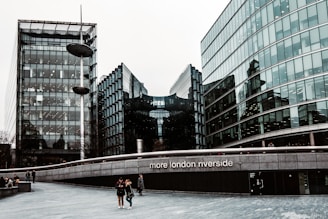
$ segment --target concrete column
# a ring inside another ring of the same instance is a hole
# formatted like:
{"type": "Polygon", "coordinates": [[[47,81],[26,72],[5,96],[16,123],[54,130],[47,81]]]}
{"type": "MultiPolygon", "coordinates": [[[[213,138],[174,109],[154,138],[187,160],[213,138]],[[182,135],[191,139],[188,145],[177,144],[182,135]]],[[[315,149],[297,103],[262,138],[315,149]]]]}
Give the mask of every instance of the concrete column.
{"type": "Polygon", "coordinates": [[[142,153],[143,151],[143,139],[137,139],[137,153],[142,153]]]}
{"type": "Polygon", "coordinates": [[[310,142],[310,146],[315,146],[315,141],[313,132],[310,132],[309,134],[310,142]]]}

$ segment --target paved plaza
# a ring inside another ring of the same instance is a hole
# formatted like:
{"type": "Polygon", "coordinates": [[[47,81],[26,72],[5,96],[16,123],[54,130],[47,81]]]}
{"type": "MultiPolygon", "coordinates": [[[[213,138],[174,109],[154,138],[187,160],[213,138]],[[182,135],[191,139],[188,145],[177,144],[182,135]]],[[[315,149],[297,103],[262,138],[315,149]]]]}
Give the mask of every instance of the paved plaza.
{"type": "Polygon", "coordinates": [[[1,218],[9,219],[13,218],[36,219],[44,218],[57,219],[81,219],[126,218],[151,218],[160,219],[207,218],[205,219],[218,218],[228,219],[235,218],[244,218],[248,219],[261,218],[282,218],[299,219],[328,218],[328,195],[308,196],[232,196],[212,194],[205,194],[145,191],[144,196],[136,195],[133,201],[133,207],[130,211],[125,201],[125,209],[118,209],[117,204],[116,191],[112,188],[102,188],[78,186],[65,184],[45,183],[38,182],[32,185],[32,192],[26,193],[22,193],[6,198],[0,199],[1,218]]]}

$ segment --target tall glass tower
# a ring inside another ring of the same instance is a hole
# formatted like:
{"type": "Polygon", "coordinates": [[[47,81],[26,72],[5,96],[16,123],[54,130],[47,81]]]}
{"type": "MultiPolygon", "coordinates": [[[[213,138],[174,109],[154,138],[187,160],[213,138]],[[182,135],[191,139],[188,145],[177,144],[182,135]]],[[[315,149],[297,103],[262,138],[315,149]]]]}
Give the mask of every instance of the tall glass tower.
{"type": "Polygon", "coordinates": [[[205,89],[205,111],[207,136],[206,141],[209,147],[257,147],[268,146],[270,141],[276,146],[319,145],[328,145],[327,122],[328,110],[328,26],[327,0],[232,0],[210,29],[201,42],[203,82],[205,89]]]}
{"type": "Polygon", "coordinates": [[[73,92],[73,88],[80,85],[80,58],[68,53],[66,47],[69,43],[80,43],[80,29],[82,32],[83,42],[92,48],[94,52],[93,56],[83,59],[84,85],[90,89],[90,93],[84,96],[84,110],[85,142],[86,156],[93,156],[94,150],[91,140],[96,138],[96,125],[96,104],[97,99],[96,78],[96,24],[90,23],[53,22],[47,21],[36,21],[18,20],[17,62],[16,85],[10,88],[16,93],[15,101],[11,101],[15,113],[16,123],[11,131],[15,135],[16,151],[16,165],[21,166],[28,166],[55,163],[79,159],[80,141],[80,96],[73,92]]]}

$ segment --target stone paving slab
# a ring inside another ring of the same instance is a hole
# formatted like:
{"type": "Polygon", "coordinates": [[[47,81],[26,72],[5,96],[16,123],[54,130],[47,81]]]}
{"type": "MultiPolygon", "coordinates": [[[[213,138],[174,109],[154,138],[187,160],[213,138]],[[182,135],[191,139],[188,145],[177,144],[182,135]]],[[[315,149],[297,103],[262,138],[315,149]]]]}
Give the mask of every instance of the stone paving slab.
{"type": "Polygon", "coordinates": [[[102,188],[88,187],[64,184],[46,183],[38,182],[32,185],[32,192],[26,193],[20,193],[0,200],[0,218],[4,218],[9,219],[13,218],[36,219],[44,218],[57,219],[95,219],[112,218],[116,219],[123,218],[138,218],[171,219],[216,218],[224,219],[239,218],[251,219],[260,218],[288,218],[292,219],[309,218],[328,218],[328,195],[308,196],[234,196],[211,194],[179,193],[167,191],[168,192],[145,191],[144,197],[136,195],[133,200],[133,207],[130,211],[126,208],[122,209],[118,209],[117,204],[116,191],[112,188],[102,188]]]}

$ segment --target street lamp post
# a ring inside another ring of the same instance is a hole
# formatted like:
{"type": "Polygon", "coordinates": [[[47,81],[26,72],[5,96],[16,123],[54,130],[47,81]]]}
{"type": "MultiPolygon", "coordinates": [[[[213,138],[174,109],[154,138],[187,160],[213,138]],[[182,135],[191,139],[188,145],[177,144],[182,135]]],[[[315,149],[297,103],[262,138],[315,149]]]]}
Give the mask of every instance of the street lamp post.
{"type": "Polygon", "coordinates": [[[80,95],[80,139],[81,143],[80,150],[80,159],[83,160],[85,156],[84,151],[84,99],[84,95],[89,93],[89,89],[83,86],[83,76],[84,78],[83,69],[83,58],[85,57],[89,57],[93,55],[93,50],[87,45],[83,43],[82,25],[82,5],[80,8],[81,21],[80,34],[80,43],[72,43],[66,46],[68,52],[75,56],[80,57],[80,86],[74,87],[73,86],[73,90],[75,93],[80,95]]]}

